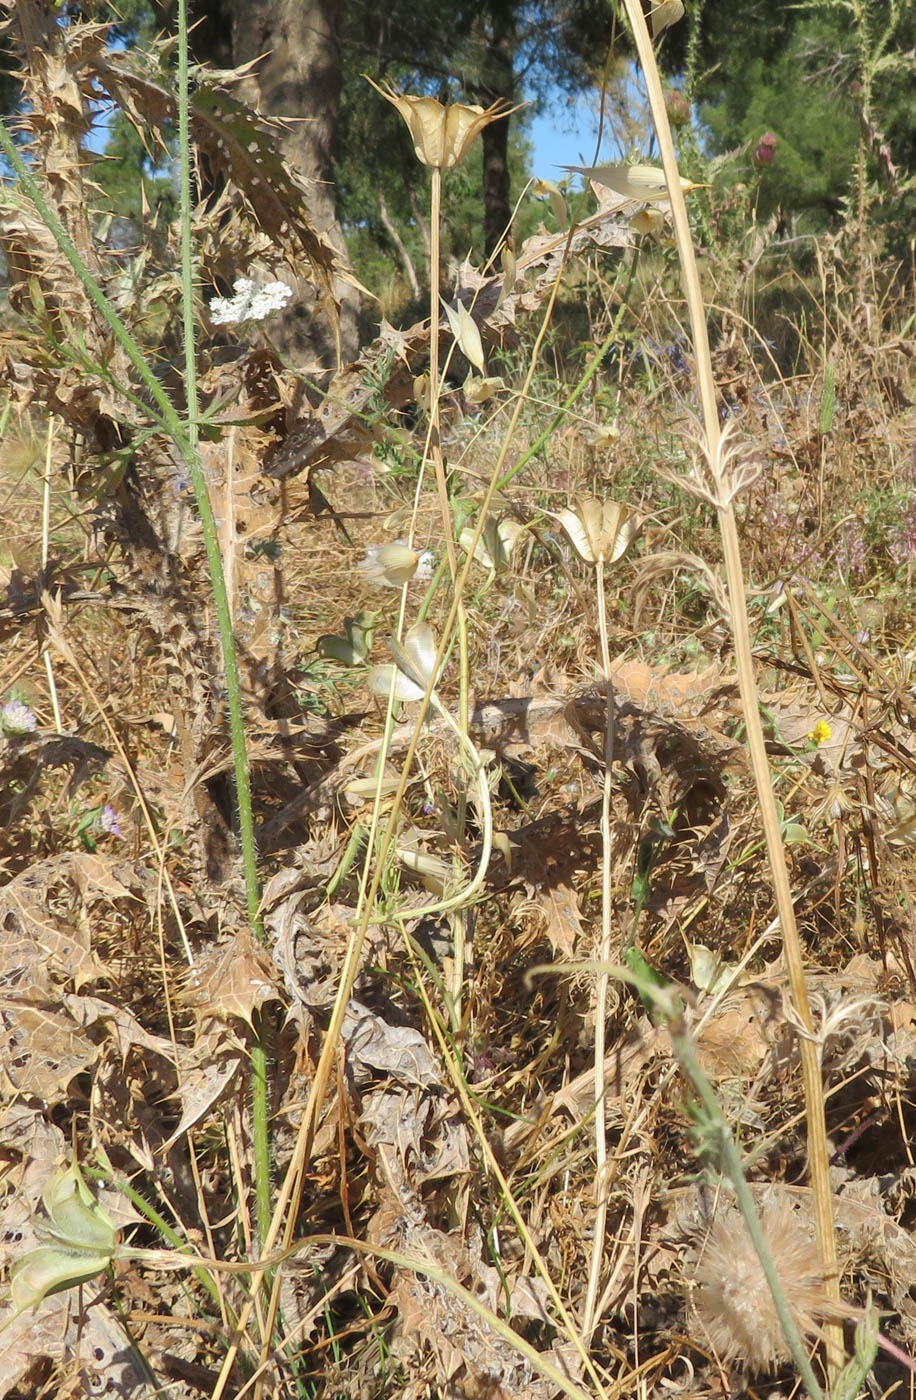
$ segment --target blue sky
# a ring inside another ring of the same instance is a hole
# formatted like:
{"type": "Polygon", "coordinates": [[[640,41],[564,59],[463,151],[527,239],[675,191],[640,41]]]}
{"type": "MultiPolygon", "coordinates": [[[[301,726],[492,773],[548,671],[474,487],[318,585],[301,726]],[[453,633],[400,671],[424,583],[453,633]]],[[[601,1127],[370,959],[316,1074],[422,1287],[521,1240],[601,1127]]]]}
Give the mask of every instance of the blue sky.
{"type": "Polygon", "coordinates": [[[565,111],[556,108],[534,118],[529,131],[529,136],[534,148],[533,164],[535,173],[539,178],[557,180],[564,173],[556,167],[571,164],[589,164],[593,159],[597,132],[597,120],[593,105],[584,97],[580,97],[565,111]]]}

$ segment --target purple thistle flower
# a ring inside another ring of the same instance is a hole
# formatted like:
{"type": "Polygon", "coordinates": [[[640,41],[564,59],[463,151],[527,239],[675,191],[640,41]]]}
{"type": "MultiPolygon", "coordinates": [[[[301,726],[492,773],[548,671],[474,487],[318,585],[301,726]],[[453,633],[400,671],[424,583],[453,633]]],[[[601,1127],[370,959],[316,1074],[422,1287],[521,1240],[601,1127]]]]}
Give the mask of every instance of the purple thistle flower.
{"type": "Polygon", "coordinates": [[[754,161],[759,166],[767,166],[772,164],[775,158],[777,143],[777,138],[771,131],[762,135],[754,152],[754,161]]]}

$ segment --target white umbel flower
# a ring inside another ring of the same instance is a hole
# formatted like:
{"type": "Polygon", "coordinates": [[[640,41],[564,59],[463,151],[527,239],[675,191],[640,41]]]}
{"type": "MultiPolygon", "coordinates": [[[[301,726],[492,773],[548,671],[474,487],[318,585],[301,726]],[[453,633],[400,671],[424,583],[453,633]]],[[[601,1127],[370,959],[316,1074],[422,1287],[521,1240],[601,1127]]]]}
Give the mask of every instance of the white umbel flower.
{"type": "Polygon", "coordinates": [[[213,324],[230,324],[248,321],[260,321],[284,308],[294,295],[290,287],[279,281],[259,284],[248,278],[241,277],[234,282],[235,297],[229,298],[213,298],[210,303],[210,319],[213,324]]]}

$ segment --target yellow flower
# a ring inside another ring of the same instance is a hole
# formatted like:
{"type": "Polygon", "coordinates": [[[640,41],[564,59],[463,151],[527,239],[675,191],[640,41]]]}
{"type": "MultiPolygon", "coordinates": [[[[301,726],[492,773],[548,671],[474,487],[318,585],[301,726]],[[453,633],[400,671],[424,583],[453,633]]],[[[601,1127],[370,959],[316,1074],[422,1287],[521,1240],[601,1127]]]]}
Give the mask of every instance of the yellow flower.
{"type": "Polygon", "coordinates": [[[491,122],[507,117],[524,105],[509,106],[500,98],[486,110],[478,105],[457,103],[443,106],[436,98],[404,94],[390,84],[380,85],[364,75],[374,88],[396,107],[408,126],[418,160],[427,165],[441,169],[450,168],[460,163],[478,133],[491,122]]]}
{"type": "Polygon", "coordinates": [[[832,728],[828,722],[821,720],[815,726],[808,736],[817,745],[821,745],[827,742],[832,736],[832,728]]]}

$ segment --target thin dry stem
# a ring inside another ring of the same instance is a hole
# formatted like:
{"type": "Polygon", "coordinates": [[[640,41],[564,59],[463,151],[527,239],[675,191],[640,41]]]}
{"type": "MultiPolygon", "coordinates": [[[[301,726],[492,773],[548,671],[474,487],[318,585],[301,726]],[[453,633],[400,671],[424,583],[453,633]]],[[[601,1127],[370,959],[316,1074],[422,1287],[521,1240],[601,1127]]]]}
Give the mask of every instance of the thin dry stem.
{"type": "MultiPolygon", "coordinates": [[[[47,571],[49,559],[51,481],[52,454],[56,421],[55,416],[51,415],[48,423],[45,465],[42,487],[41,548],[41,567],[43,576],[47,577],[47,571]]],[[[44,662],[54,719],[55,728],[58,733],[62,732],[62,721],[58,693],[50,651],[44,650],[44,662]]]]}
{"type": "Polygon", "coordinates": [[[611,670],[605,594],[605,560],[601,553],[596,562],[596,594],[602,667],[604,678],[606,705],[604,760],[601,815],[602,857],[602,921],[597,970],[594,1044],[596,1172],[595,1176],[596,1208],[593,1247],[582,1324],[583,1341],[588,1345],[596,1323],[596,1304],[604,1254],[608,1207],[606,1093],[605,1063],[609,976],[612,936],[612,858],[613,854],[611,820],[612,773],[614,750],[615,700],[611,670]]]}
{"type": "MultiPolygon", "coordinates": [[[[814,1030],[805,982],[804,963],[757,700],[737,527],[732,498],[726,491],[716,502],[725,563],[739,684],[751,760],[758,796],[792,996],[800,1018],[811,1034],[814,1030]]],[[[704,308],[693,244],[662,87],[649,34],[638,0],[624,0],[645,79],[669,190],[693,338],[704,427],[706,457],[712,471],[721,461],[721,436],[704,308]]],[[[808,1149],[821,1263],[829,1296],[839,1303],[839,1286],[823,1087],[816,1048],[810,1040],[802,1039],[801,1049],[808,1129],[808,1149]]],[[[831,1381],[843,1364],[842,1330],[835,1326],[828,1332],[828,1365],[831,1381]]]]}

